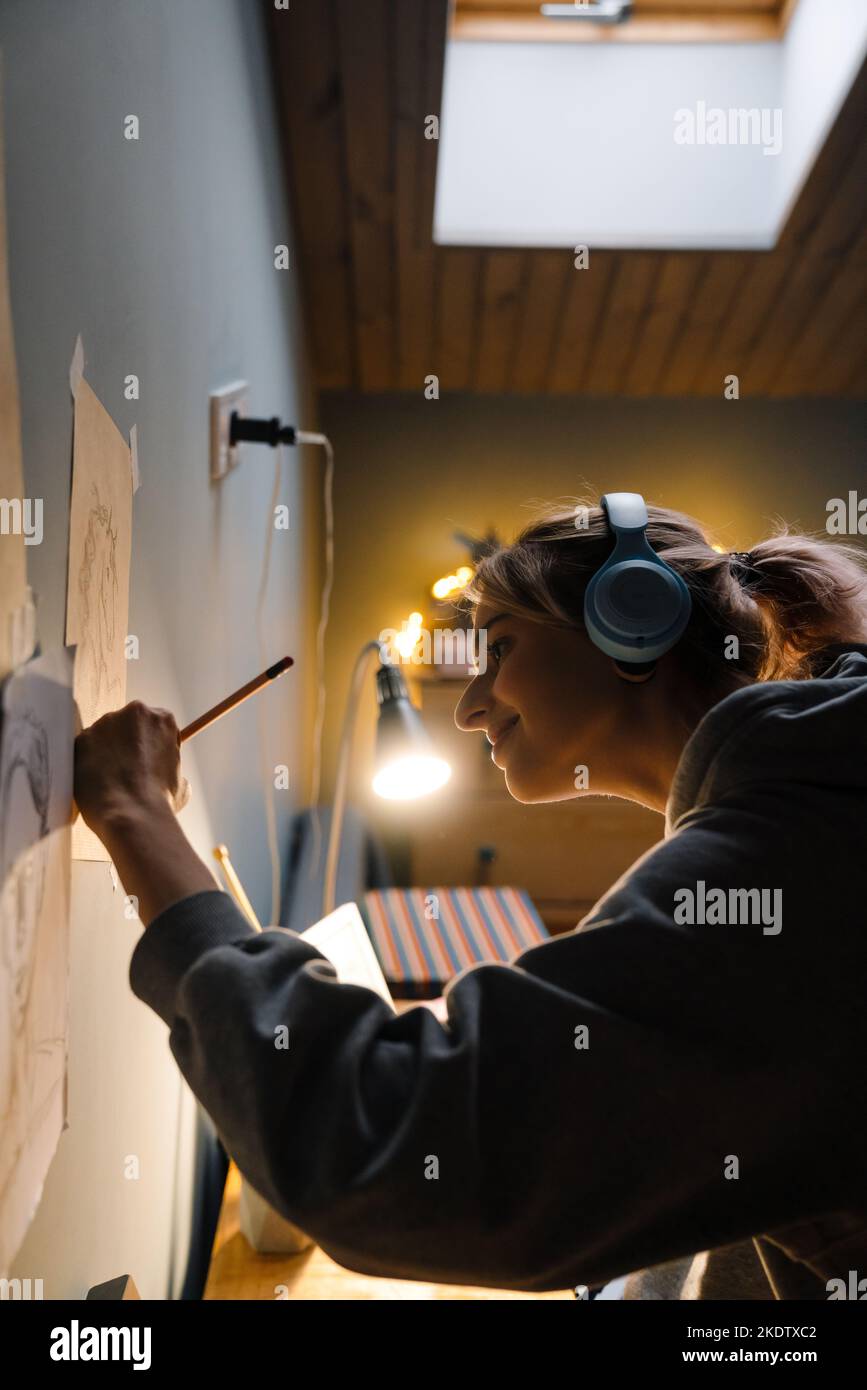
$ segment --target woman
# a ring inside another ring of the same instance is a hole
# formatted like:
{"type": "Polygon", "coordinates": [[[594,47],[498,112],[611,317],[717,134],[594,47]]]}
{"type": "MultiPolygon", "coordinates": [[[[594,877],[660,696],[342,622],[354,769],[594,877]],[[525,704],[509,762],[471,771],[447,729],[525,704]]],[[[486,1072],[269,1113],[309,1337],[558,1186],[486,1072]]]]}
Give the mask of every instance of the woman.
{"type": "MultiPolygon", "coordinates": [[[[480,564],[467,596],[488,636],[488,660],[464,692],[455,717],[464,730],[485,732],[512,795],[522,802],[560,800],[586,792],[627,797],[665,813],[665,838],[607,892],[577,930],[524,952],[513,965],[483,965],[464,972],[447,988],[448,1024],[421,1007],[394,1018],[376,994],[339,983],[316,949],[289,932],[254,933],[188,844],[169,805],[179,782],[177,728],[171,715],[134,704],[97,722],[76,743],[76,799],[86,821],[105,842],[147,928],[131,959],[131,987],[166,1020],[176,1060],[250,1183],[339,1262],[371,1274],[539,1290],[599,1285],[656,1266],[656,1297],[829,1297],[829,1280],[867,1269],[867,1136],[863,1100],[867,955],[862,878],[867,849],[867,578],[857,550],[784,533],[746,555],[718,555],[692,519],[650,507],[646,541],[686,594],[685,630],[655,662],[605,654],[581,619],[587,587],[615,548],[607,513],[596,506],[547,518],[480,564]],[[289,1024],[290,1048],[275,1048],[275,1028],[289,1024]]],[[[627,1296],[647,1296],[647,1278],[627,1280],[627,1296]]]]}

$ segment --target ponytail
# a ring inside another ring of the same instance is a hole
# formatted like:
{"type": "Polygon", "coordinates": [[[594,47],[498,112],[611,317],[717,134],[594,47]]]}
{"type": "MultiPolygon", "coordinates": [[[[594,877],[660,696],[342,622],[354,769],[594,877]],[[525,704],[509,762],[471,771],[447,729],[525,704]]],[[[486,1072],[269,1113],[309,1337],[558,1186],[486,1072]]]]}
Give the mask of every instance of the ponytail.
{"type": "Polygon", "coordinates": [[[813,674],[815,655],[825,647],[842,641],[867,641],[867,554],[857,547],[789,532],[785,527],[774,536],[753,547],[750,553],[751,564],[745,578],[745,590],[757,605],[763,621],[766,650],[757,679],[799,678],[813,674]]]}

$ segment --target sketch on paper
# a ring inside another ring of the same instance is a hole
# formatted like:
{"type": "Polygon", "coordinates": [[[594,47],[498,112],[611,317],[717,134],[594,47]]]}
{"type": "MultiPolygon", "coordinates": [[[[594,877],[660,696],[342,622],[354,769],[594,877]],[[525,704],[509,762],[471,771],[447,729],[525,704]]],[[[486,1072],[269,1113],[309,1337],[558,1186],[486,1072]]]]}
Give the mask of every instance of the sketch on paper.
{"type": "MultiPolygon", "coordinates": [[[[21,434],[18,383],[7,267],[4,164],[2,114],[2,82],[0,82],[0,498],[7,502],[24,499],[24,487],[21,452],[21,434]]],[[[15,629],[27,599],[25,546],[23,534],[4,528],[0,534],[0,680],[15,665],[15,629]]]]}
{"type": "MultiPolygon", "coordinates": [[[[83,376],[75,386],[72,495],[71,499],[67,595],[66,642],[77,645],[74,692],[82,724],[85,728],[110,711],[121,707],[126,701],[126,665],[125,642],[127,631],[132,512],[132,467],[129,447],[83,376]]],[[[72,831],[72,858],[109,860],[108,853],[96,836],[78,819],[72,831]]]]}
{"type": "Polygon", "coordinates": [[[99,486],[95,482],[91,484],[91,497],[80,567],[77,578],[82,636],[78,645],[79,656],[90,683],[82,698],[89,709],[112,710],[124,702],[125,682],[119,678],[112,659],[117,637],[117,601],[119,588],[117,567],[118,529],[113,520],[111,506],[100,501],[99,486]]]}
{"type": "Polygon", "coordinates": [[[3,686],[0,744],[0,1277],[5,1277],[36,1208],[66,1117],[69,883],[74,723],[72,692],[75,652],[64,648],[19,667],[3,686]]]}

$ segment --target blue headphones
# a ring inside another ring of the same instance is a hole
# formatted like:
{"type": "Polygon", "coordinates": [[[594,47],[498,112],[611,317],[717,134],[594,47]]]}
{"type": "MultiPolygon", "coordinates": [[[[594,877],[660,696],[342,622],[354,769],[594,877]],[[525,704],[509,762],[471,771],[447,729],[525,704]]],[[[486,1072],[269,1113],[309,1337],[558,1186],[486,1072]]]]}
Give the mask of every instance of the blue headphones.
{"type": "Polygon", "coordinates": [[[651,671],[657,659],[675,645],[688,624],[692,605],[687,583],[650,547],[646,535],[648,516],[645,501],[639,493],[605,494],[600,501],[616,540],[614,551],[589,582],[584,599],[584,622],[591,641],[629,674],[651,671]]]}

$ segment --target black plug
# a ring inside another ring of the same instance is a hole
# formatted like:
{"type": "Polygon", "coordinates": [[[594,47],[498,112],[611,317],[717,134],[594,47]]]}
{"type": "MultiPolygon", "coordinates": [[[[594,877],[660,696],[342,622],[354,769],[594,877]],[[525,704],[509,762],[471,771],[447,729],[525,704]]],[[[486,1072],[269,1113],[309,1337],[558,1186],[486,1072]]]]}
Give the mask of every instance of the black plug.
{"type": "Polygon", "coordinates": [[[278,417],[269,419],[244,417],[233,411],[230,418],[229,443],[230,448],[241,442],[264,443],[276,448],[278,444],[294,445],[296,441],[296,428],[288,425],[282,426],[278,417]]]}

